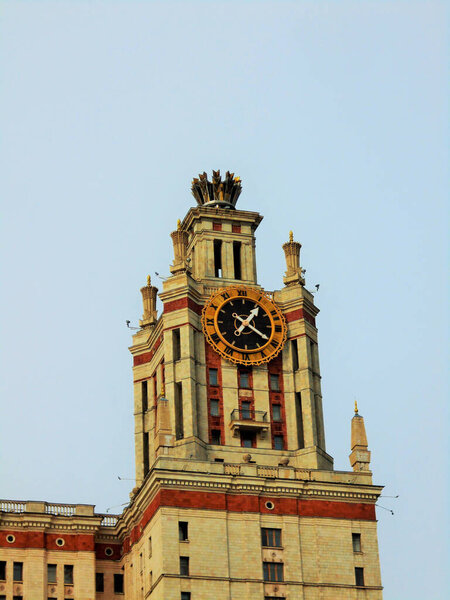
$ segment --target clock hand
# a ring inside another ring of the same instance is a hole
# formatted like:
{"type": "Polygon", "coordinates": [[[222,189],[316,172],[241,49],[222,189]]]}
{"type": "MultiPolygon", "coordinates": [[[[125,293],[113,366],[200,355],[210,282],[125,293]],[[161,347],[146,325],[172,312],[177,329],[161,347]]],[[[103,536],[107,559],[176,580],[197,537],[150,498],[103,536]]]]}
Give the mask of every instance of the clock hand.
{"type": "Polygon", "coordinates": [[[250,311],[249,316],[244,319],[241,318],[237,313],[233,313],[233,317],[236,318],[241,321],[242,324],[237,331],[240,333],[245,326],[249,325],[250,321],[257,315],[259,311],[259,307],[258,306],[256,307],[250,311]]]}
{"type": "Polygon", "coordinates": [[[249,322],[248,327],[258,334],[264,339],[268,339],[268,337],[264,334],[262,333],[252,325],[249,322]]]}
{"type": "Polygon", "coordinates": [[[258,313],[259,307],[257,307],[251,311],[249,316],[247,319],[242,319],[237,313],[233,313],[233,317],[241,321],[242,325],[235,331],[235,335],[240,335],[244,327],[247,326],[262,337],[264,339],[268,339],[268,337],[257,329],[250,323],[249,322],[249,318],[251,314],[251,318],[252,318],[258,313]]]}
{"type": "Polygon", "coordinates": [[[242,325],[235,331],[235,335],[239,336],[241,332],[245,326],[245,319],[242,318],[234,312],[232,316],[240,321],[241,321],[242,325]]]}

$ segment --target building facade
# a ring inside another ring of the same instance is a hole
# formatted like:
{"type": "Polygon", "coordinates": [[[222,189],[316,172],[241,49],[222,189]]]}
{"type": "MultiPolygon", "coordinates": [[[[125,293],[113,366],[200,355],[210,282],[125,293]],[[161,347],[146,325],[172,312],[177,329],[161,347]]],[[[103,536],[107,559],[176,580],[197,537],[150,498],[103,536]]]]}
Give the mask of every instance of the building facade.
{"type": "Polygon", "coordinates": [[[159,316],[156,309],[157,288],[148,280],[142,290],[143,316],[130,348],[133,359],[136,485],[130,495],[130,503],[120,516],[95,514],[94,506],[2,501],[0,527],[0,600],[92,599],[217,600],[234,600],[286,598],[292,600],[382,599],[378,550],[375,505],[382,488],[373,484],[364,421],[356,410],[351,423],[350,472],[334,471],[332,457],[326,452],[316,320],[318,312],[312,293],[306,289],[300,261],[300,246],[291,233],[283,248],[287,262],[283,289],[268,293],[257,283],[255,232],[262,218],[258,213],[236,209],[242,183],[234,174],[214,172],[210,182],[205,173],[193,180],[192,191],[197,204],[171,234],[175,258],[159,295],[163,308],[159,316]]]}

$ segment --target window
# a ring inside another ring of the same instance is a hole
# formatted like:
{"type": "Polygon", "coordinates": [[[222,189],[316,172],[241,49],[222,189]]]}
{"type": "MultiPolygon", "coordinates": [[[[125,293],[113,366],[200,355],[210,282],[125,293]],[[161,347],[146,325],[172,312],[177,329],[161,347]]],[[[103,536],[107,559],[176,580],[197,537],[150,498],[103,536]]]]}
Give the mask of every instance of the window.
{"type": "Polygon", "coordinates": [[[181,600],[191,600],[191,593],[189,592],[181,592],[181,600]]]}
{"type": "Polygon", "coordinates": [[[50,583],[56,583],[57,581],[57,565],[55,564],[48,564],[47,567],[47,582],[50,583]]]}
{"type": "MultiPolygon", "coordinates": [[[[221,431],[219,430],[213,429],[215,430],[211,430],[211,444],[216,445],[221,445],[221,431]]],[[[216,461],[218,460],[217,458],[216,461]]]]}
{"type": "Polygon", "coordinates": [[[255,435],[249,432],[241,432],[241,445],[242,447],[251,448],[255,446],[255,435]]]}
{"type": "Polygon", "coordinates": [[[283,563],[279,563],[263,562],[263,575],[264,581],[274,581],[279,582],[284,581],[283,572],[283,563]]]}
{"type": "Polygon", "coordinates": [[[96,592],[104,592],[104,574],[102,573],[96,573],[96,580],[95,578],[96,586],[96,592]]]}
{"type": "Polygon", "coordinates": [[[172,330],[172,334],[173,354],[173,360],[175,361],[180,360],[181,356],[181,350],[180,329],[178,328],[172,330]]]}
{"type": "Polygon", "coordinates": [[[273,421],[280,421],[282,420],[281,411],[281,405],[275,404],[273,405],[272,406],[272,415],[273,421]]]}
{"type": "Polygon", "coordinates": [[[182,383],[178,382],[174,384],[175,390],[174,398],[175,412],[175,429],[176,439],[183,439],[184,437],[183,409],[183,398],[182,383]]]}
{"type": "Polygon", "coordinates": [[[242,403],[241,401],[241,419],[246,420],[250,420],[251,418],[251,403],[247,401],[243,401],[242,403]]]}
{"type": "Polygon", "coordinates": [[[23,597],[21,596],[13,596],[13,600],[23,600],[23,597]]]}
{"type": "Polygon", "coordinates": [[[279,375],[277,374],[270,374],[270,389],[273,391],[278,391],[280,390],[279,383],[279,375]]]}
{"type": "Polygon", "coordinates": [[[284,439],[282,435],[274,435],[274,449],[279,450],[283,450],[284,448],[284,439]]]}
{"type": "Polygon", "coordinates": [[[188,539],[188,522],[179,521],[179,540],[182,541],[187,541],[188,539]]]}
{"type": "Polygon", "coordinates": [[[149,436],[148,432],[144,432],[143,435],[143,460],[144,476],[148,473],[149,469],[149,436]]]}
{"type": "Polygon", "coordinates": [[[180,556],[180,575],[187,576],[189,575],[189,557],[180,556]]]}
{"type": "Polygon", "coordinates": [[[148,542],[148,555],[150,559],[152,556],[152,539],[153,538],[149,537],[148,542]]]}
{"type": "Polygon", "coordinates": [[[218,385],[218,370],[213,368],[209,368],[209,385],[216,386],[218,385]]]}
{"type": "Polygon", "coordinates": [[[352,533],[352,540],[353,548],[353,552],[361,552],[361,534],[359,533],[352,533]]]}
{"type": "Polygon", "coordinates": [[[295,392],[295,402],[296,414],[297,430],[297,434],[298,448],[300,449],[304,448],[304,439],[303,426],[302,403],[301,392],[295,392]]]}
{"type": "Polygon", "coordinates": [[[360,567],[355,567],[355,584],[358,586],[364,586],[364,569],[360,567]]]}
{"type": "Polygon", "coordinates": [[[222,277],[222,240],[214,240],[214,277],[222,277]]]}
{"type": "Polygon", "coordinates": [[[249,372],[245,371],[239,371],[239,387],[244,389],[248,389],[250,388],[249,377],[249,372]]]}
{"type": "Polygon", "coordinates": [[[0,561],[0,580],[6,580],[6,561],[0,561]]]}
{"type": "Polygon", "coordinates": [[[13,565],[13,581],[23,582],[23,563],[21,562],[14,562],[13,565]]]}
{"type": "Polygon", "coordinates": [[[74,583],[73,570],[73,565],[64,565],[64,584],[72,584],[74,583]]]}
{"type": "Polygon", "coordinates": [[[291,340],[292,361],[292,365],[293,371],[297,371],[299,367],[299,361],[298,350],[297,339],[293,339],[295,340],[291,340]]]}
{"type": "Polygon", "coordinates": [[[141,381],[141,388],[142,408],[142,412],[146,412],[148,409],[148,388],[147,381],[143,381],[142,383],[141,381]]]}
{"type": "Polygon", "coordinates": [[[237,241],[233,241],[233,248],[234,270],[234,278],[240,280],[241,278],[241,242],[237,241]]]}
{"type": "Polygon", "coordinates": [[[213,416],[219,416],[219,400],[215,399],[211,399],[210,402],[210,414],[213,416]]]}
{"type": "Polygon", "coordinates": [[[123,574],[114,574],[114,593],[117,594],[122,594],[124,591],[124,578],[123,574]]]}
{"type": "Polygon", "coordinates": [[[281,540],[281,529],[269,528],[261,528],[262,544],[263,547],[282,547],[281,540]]]}

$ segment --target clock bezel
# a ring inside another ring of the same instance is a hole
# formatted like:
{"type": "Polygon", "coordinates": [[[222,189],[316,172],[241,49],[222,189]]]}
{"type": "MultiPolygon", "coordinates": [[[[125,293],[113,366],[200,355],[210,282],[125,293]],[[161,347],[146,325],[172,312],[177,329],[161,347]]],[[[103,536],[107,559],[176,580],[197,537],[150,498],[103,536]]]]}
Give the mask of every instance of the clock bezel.
{"type": "Polygon", "coordinates": [[[279,354],[284,346],[287,336],[287,327],[285,319],[280,309],[268,293],[261,289],[242,285],[233,285],[220,288],[212,294],[204,306],[201,318],[203,331],[208,342],[219,355],[233,363],[248,366],[266,364],[279,354]],[[223,336],[217,321],[220,310],[227,303],[234,299],[243,297],[252,301],[256,305],[260,306],[268,315],[270,319],[271,333],[267,342],[262,346],[256,349],[249,349],[245,350],[232,345],[223,336]],[[282,326],[280,331],[275,331],[278,325],[282,326]]]}

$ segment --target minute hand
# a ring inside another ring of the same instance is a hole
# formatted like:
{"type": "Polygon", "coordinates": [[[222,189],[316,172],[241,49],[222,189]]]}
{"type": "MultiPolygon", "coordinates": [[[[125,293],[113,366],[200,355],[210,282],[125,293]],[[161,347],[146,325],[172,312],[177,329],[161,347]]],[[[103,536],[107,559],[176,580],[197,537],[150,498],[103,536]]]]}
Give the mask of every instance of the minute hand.
{"type": "Polygon", "coordinates": [[[269,339],[266,335],[262,333],[250,323],[245,323],[245,320],[235,313],[234,312],[233,317],[238,319],[243,325],[236,331],[241,331],[243,327],[247,326],[248,327],[252,330],[258,334],[264,339],[269,339]]]}

